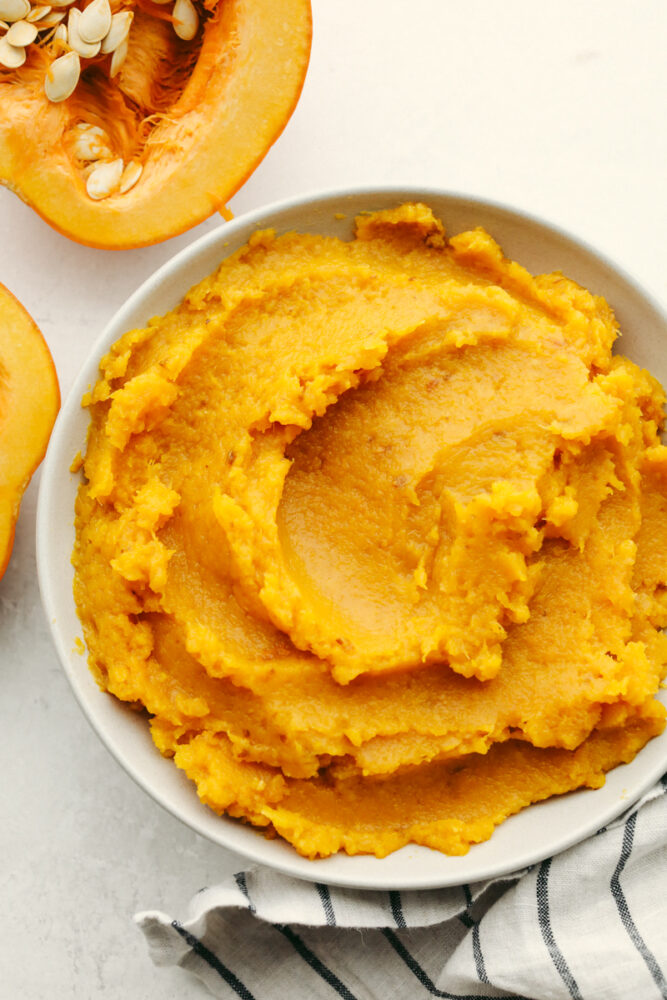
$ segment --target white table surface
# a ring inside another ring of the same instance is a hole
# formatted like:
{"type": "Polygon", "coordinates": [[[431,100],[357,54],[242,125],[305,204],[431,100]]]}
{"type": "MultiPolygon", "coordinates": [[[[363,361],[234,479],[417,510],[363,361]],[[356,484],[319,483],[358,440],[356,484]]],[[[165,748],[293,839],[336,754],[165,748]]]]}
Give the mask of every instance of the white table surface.
{"type": "MultiPolygon", "coordinates": [[[[274,200],[319,189],[361,184],[425,184],[506,202],[552,221],[603,250],[665,302],[667,265],[667,113],[667,4],[662,0],[564,0],[550,4],[510,0],[313,0],[314,38],[310,68],[300,104],[279,141],[230,206],[236,215],[274,200]]],[[[210,995],[182,971],[153,969],[131,917],[137,909],[163,908],[178,916],[195,891],[243,867],[243,861],[191,833],[139,790],[106,752],[82,716],[57,661],[41,609],[36,576],[34,536],[38,473],[23,501],[12,561],[0,584],[0,719],[2,774],[0,834],[0,1000],[95,998],[182,1000],[210,995]]],[[[172,241],[142,250],[111,253],[78,246],[53,231],[6,189],[0,189],[0,281],[16,294],[39,324],[53,352],[64,397],[93,339],[131,291],[174,252],[221,221],[219,217],[172,241]]]]}

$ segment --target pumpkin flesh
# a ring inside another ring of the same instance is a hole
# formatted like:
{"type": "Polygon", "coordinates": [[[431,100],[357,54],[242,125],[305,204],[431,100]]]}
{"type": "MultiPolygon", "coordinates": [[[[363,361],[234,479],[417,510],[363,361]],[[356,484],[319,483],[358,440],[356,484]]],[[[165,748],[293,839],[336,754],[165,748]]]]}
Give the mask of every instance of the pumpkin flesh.
{"type": "Polygon", "coordinates": [[[5,571],[11,554],[21,499],[34,471],[43,458],[60,402],[58,383],[51,355],[39,329],[28,314],[9,291],[0,284],[0,578],[5,571]]]}

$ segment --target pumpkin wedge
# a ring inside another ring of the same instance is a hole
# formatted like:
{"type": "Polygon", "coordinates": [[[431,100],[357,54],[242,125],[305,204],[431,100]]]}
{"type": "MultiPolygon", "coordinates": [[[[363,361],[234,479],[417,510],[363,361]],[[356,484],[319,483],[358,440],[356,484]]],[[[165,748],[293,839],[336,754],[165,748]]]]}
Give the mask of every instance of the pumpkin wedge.
{"type": "Polygon", "coordinates": [[[53,0],[0,0],[0,89],[0,182],[12,189],[58,231],[83,244],[112,250],[151,245],[183,232],[220,209],[252,173],[285,126],[299,98],[308,65],[312,32],[310,0],[53,0]]]}
{"type": "Polygon", "coordinates": [[[40,331],[26,311],[6,288],[0,284],[0,578],[6,569],[11,553],[21,499],[33,473],[43,458],[60,402],[58,382],[52,357],[40,331]]]}

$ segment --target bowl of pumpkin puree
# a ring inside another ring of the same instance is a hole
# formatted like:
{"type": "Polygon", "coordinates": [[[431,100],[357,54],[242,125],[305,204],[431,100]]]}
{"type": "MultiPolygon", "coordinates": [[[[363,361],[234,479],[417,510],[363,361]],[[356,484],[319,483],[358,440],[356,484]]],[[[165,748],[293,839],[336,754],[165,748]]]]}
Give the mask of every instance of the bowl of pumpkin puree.
{"type": "Polygon", "coordinates": [[[369,888],[445,886],[480,879],[532,864],[583,839],[629,807],[667,768],[662,685],[667,665],[667,448],[661,442],[667,368],[666,318],[640,287],[600,254],[554,227],[507,207],[431,190],[348,190],[294,200],[248,214],[206,235],[171,260],[131,297],[98,339],[58,420],[44,468],[38,515],[39,572],[45,608],[66,673],[90,723],[123,766],[157,801],[203,836],[252,859],[302,877],[369,888]]]}

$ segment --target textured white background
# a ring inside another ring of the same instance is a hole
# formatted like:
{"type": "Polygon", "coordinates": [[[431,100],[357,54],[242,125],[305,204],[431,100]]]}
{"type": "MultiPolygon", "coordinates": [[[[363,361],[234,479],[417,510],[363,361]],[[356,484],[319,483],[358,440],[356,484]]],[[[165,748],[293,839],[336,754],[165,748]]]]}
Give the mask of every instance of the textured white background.
{"type": "MultiPolygon", "coordinates": [[[[283,135],[230,207],[235,214],[284,197],[343,185],[403,183],[437,186],[506,202],[556,223],[610,255],[664,302],[667,267],[667,101],[667,4],[662,0],[564,0],[549,4],[518,0],[313,0],[314,38],[311,65],[300,104],[283,135]]],[[[100,745],[80,713],[57,662],[39,603],[33,543],[38,475],[23,502],[12,562],[0,585],[0,1000],[91,998],[181,1000],[209,995],[180,971],[153,970],[130,918],[135,910],[155,907],[178,913],[196,890],[241,867],[243,862],[190,833],[139,791],[100,745]]],[[[0,192],[0,278],[30,310],[52,348],[64,396],[94,338],[130,292],[175,251],[221,221],[215,218],[180,238],[144,250],[109,253],[78,246],[53,231],[4,188],[0,192]]]]}

